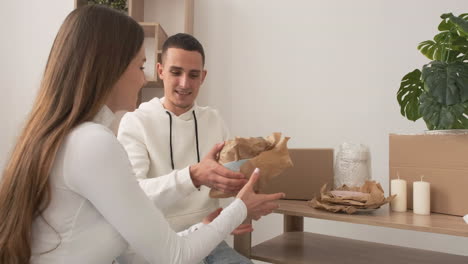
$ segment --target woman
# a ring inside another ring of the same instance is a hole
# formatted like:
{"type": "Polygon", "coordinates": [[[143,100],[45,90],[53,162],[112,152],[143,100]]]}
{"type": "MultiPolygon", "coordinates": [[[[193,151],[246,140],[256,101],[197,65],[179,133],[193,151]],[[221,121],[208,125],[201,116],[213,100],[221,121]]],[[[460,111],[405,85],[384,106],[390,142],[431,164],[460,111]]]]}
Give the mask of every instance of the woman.
{"type": "Polygon", "coordinates": [[[284,194],[258,195],[253,192],[252,187],[259,174],[255,172],[235,200],[209,224],[200,224],[179,234],[173,232],[162,215],[145,196],[132,174],[131,166],[125,152],[108,128],[116,110],[134,110],[138,91],[145,82],[143,68],[145,58],[143,44],[143,30],[134,20],[113,10],[97,6],[88,6],[73,11],[66,19],[60,29],[52,47],[36,102],[4,172],[0,188],[0,263],[110,263],[129,246],[151,263],[194,263],[199,261],[211,251],[222,239],[239,225],[247,216],[256,219],[271,212],[277,206],[273,201],[278,199],[284,194]]]}

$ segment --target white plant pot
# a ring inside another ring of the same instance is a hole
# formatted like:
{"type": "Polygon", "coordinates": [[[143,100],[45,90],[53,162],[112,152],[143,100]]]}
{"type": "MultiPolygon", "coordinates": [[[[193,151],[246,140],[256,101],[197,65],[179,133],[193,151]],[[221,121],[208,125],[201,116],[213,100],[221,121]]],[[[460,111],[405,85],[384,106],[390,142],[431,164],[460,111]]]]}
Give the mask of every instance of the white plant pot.
{"type": "Polygon", "coordinates": [[[453,135],[468,134],[468,129],[447,129],[445,130],[425,130],[425,134],[432,135],[453,135]]]}

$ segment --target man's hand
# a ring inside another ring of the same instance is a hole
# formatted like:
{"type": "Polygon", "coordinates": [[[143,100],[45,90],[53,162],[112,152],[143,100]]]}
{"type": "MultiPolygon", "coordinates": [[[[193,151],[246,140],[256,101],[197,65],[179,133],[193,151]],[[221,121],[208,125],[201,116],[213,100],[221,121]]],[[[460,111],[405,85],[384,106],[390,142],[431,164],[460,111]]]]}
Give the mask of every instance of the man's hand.
{"type": "Polygon", "coordinates": [[[240,173],[229,170],[217,162],[219,153],[224,146],[224,142],[215,145],[209,153],[202,159],[200,163],[190,166],[190,175],[194,184],[197,188],[202,185],[219,190],[225,193],[237,193],[247,182],[245,176],[240,173]]]}
{"type": "MultiPolygon", "coordinates": [[[[231,232],[232,235],[238,235],[252,232],[253,230],[253,228],[251,224],[240,224],[236,229],[231,232]]],[[[208,224],[210,223],[221,213],[222,209],[223,208],[218,208],[218,209],[214,211],[204,218],[202,222],[204,224],[208,224]]]]}

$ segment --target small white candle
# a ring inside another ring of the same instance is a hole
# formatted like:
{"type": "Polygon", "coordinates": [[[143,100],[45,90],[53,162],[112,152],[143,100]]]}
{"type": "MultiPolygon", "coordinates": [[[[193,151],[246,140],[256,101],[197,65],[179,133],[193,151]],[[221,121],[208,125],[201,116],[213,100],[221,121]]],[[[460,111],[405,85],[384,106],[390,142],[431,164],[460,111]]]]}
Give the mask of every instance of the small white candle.
{"type": "Polygon", "coordinates": [[[422,175],[421,180],[422,181],[417,181],[413,182],[413,211],[415,214],[426,215],[430,215],[430,183],[423,181],[423,177],[422,175]]]}
{"type": "Polygon", "coordinates": [[[398,178],[398,179],[391,180],[391,195],[395,195],[396,193],[396,197],[392,200],[391,205],[391,210],[399,212],[403,212],[407,211],[407,184],[405,180],[400,179],[398,174],[397,172],[398,178]]]}

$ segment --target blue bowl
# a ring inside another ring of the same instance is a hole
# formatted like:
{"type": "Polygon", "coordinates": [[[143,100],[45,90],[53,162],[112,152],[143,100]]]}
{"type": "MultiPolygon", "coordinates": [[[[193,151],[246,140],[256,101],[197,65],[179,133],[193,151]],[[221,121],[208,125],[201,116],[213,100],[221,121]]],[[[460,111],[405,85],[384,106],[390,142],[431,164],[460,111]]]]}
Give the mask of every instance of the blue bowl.
{"type": "Polygon", "coordinates": [[[241,160],[230,162],[223,164],[225,167],[233,171],[237,171],[236,172],[240,171],[240,167],[247,161],[250,159],[244,159],[242,160],[241,160]]]}

